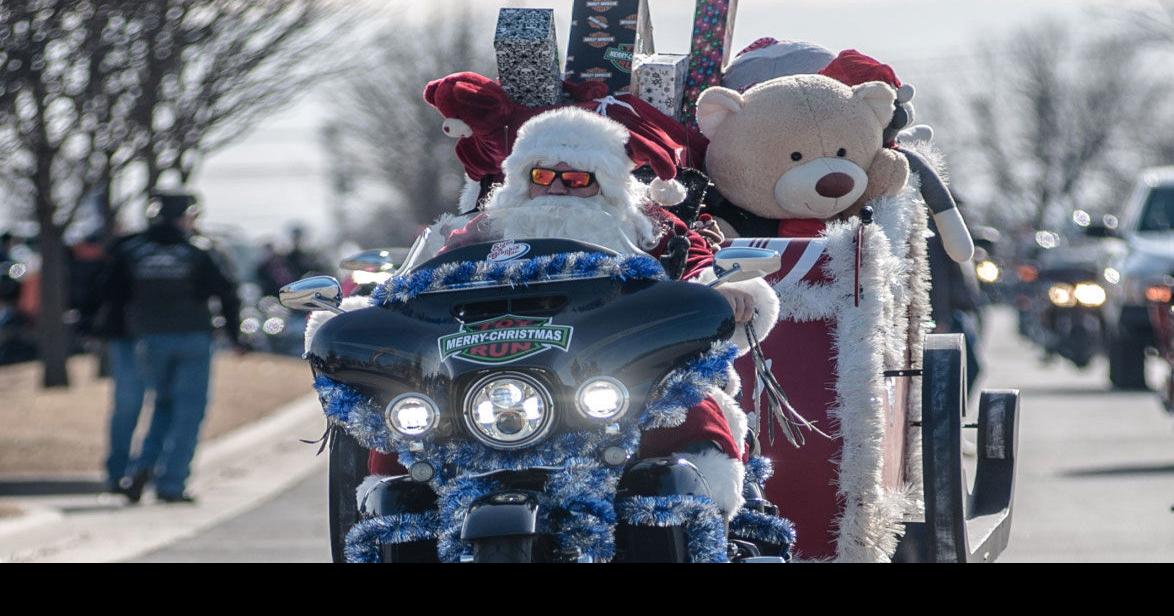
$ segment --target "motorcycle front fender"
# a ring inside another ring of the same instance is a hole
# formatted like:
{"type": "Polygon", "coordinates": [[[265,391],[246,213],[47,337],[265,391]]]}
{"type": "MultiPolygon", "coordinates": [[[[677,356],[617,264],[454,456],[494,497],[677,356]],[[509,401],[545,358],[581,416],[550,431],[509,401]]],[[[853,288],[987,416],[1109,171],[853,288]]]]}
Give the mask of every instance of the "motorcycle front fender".
{"type": "Polygon", "coordinates": [[[540,510],[539,495],[533,492],[520,490],[502,490],[484,496],[476,500],[470,507],[462,526],[461,540],[468,541],[512,535],[537,535],[538,518],[540,510]]]}

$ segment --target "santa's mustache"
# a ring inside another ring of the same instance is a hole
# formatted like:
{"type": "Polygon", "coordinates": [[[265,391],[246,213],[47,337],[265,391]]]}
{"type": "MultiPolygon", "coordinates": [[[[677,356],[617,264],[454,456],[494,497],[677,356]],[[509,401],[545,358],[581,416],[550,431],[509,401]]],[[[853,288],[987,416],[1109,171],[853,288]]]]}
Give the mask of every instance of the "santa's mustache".
{"type": "Polygon", "coordinates": [[[495,230],[507,239],[550,238],[558,237],[597,244],[621,253],[640,254],[638,234],[631,224],[615,213],[613,208],[602,196],[582,197],[545,195],[525,200],[509,206],[503,204],[487,209],[486,214],[495,230]]]}

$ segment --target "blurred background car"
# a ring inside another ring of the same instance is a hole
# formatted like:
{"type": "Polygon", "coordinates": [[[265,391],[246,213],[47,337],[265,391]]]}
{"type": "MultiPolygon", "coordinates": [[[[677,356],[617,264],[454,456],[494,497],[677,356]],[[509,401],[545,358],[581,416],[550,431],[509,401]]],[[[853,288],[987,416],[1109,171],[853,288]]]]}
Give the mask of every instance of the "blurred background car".
{"type": "Polygon", "coordinates": [[[1104,308],[1110,383],[1118,389],[1146,389],[1145,365],[1146,349],[1155,346],[1155,336],[1149,313],[1147,294],[1149,289],[1161,286],[1164,280],[1174,272],[1174,166],[1153,168],[1143,171],[1122,211],[1120,224],[1116,229],[1109,226],[1089,226],[1088,233],[1092,236],[1107,237],[1109,250],[1103,277],[1107,283],[1107,300],[1104,308]]]}

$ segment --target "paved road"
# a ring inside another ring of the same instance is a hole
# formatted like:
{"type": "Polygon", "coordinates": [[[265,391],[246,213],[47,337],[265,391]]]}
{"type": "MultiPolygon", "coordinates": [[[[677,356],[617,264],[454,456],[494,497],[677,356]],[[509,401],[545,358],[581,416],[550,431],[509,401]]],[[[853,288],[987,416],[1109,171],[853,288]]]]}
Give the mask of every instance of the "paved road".
{"type": "MultiPolygon", "coordinates": [[[[1002,561],[1174,561],[1174,420],[1163,413],[1153,394],[1108,392],[1105,365],[1099,362],[1083,373],[1063,363],[1042,366],[1038,352],[1015,337],[1011,313],[997,311],[989,315],[983,388],[1019,387],[1023,393],[1019,470],[1012,540],[1002,561]]],[[[182,561],[273,562],[330,560],[326,533],[325,474],[317,472],[290,490],[246,514],[175,545],[146,555],[144,562],[182,561]]]]}
{"type": "MultiPolygon", "coordinates": [[[[989,371],[983,387],[1019,387],[1022,395],[1021,429],[1013,531],[1009,547],[1001,561],[1151,561],[1174,562],[1174,419],[1163,412],[1155,394],[1111,392],[1107,387],[1107,365],[1099,360],[1084,372],[1061,360],[1044,368],[1039,361],[1039,353],[1016,338],[1010,313],[991,314],[987,354],[989,371]]],[[[1161,367],[1150,362],[1150,385],[1160,383],[1161,367]]]]}
{"type": "Polygon", "coordinates": [[[324,469],[314,473],[275,498],[258,506],[247,513],[174,545],[145,555],[133,562],[157,563],[162,562],[329,562],[331,558],[327,525],[327,476],[324,469]]]}

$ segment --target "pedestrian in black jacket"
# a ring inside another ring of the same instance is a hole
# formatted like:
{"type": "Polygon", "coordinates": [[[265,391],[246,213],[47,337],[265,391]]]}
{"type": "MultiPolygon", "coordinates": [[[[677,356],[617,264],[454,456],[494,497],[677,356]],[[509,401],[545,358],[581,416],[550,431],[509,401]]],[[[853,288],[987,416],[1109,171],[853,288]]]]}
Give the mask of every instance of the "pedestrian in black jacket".
{"type": "Polygon", "coordinates": [[[193,233],[199,210],[197,199],[189,193],[154,193],[146,211],[150,227],[144,232],[124,238],[115,243],[101,289],[109,320],[106,333],[123,336],[114,342],[115,407],[112,414],[107,472],[112,481],[122,477],[117,490],[136,503],[145,484],[154,478],[157,498],[165,502],[189,502],[194,499],[184,491],[207,403],[213,327],[209,299],[218,298],[228,333],[239,351],[239,301],[235,284],[222,257],[208,239],[193,233]],[[142,393],[135,397],[131,386],[121,400],[118,385],[120,378],[130,381],[137,377],[155,392],[155,406],[148,434],[135,461],[127,463],[129,446],[140,409],[142,393]]]}

